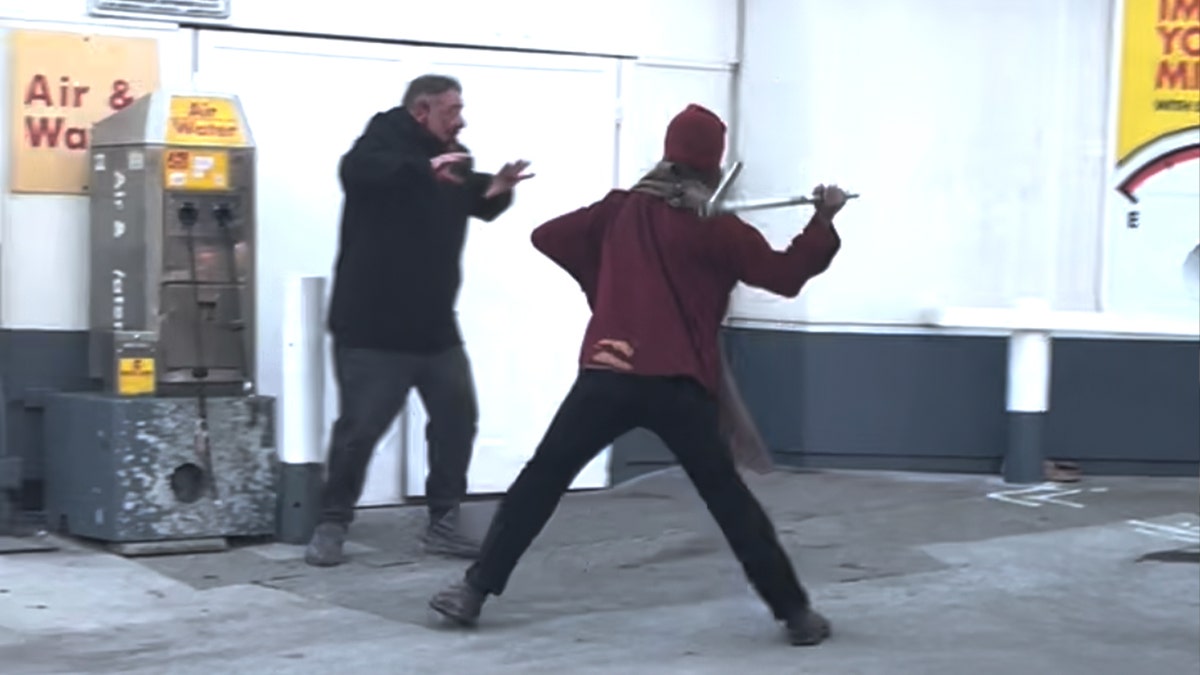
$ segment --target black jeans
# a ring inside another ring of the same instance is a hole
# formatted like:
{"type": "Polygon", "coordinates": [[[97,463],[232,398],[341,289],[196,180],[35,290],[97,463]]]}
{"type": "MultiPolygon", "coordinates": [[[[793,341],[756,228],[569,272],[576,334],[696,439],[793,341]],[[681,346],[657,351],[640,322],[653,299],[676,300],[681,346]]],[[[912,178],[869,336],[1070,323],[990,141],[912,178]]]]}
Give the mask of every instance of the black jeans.
{"type": "Polygon", "coordinates": [[[718,431],[716,400],[691,378],[644,377],[597,370],[583,370],[559,408],[538,448],[503,498],[484,541],[482,555],[467,571],[467,581],[479,591],[501,595],[517,562],[543,528],[575,476],[598,453],[625,432],[640,426],[658,435],[676,457],[713,515],[753,586],[778,620],[808,606],[808,599],[765,511],[744,484],[718,431]]]}
{"type": "Polygon", "coordinates": [[[426,496],[431,516],[437,518],[458,506],[466,492],[467,475],[478,424],[478,407],[470,363],[462,346],[434,354],[416,354],[334,347],[334,366],[339,392],[339,416],[333,427],[322,501],[322,522],[348,524],[353,521],[355,506],[361,496],[367,469],[375,447],[385,431],[403,409],[411,389],[415,387],[427,411],[428,473],[426,483],[426,496]]]}

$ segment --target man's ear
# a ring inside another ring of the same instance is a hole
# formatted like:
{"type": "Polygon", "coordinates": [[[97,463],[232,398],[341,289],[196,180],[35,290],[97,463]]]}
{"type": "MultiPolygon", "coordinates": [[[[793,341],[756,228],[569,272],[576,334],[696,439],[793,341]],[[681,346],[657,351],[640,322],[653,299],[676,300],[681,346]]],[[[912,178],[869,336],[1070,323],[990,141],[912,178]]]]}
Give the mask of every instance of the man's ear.
{"type": "Polygon", "coordinates": [[[431,111],[431,107],[428,101],[423,98],[419,98],[413,105],[411,112],[412,116],[419,122],[423,122],[428,118],[431,111]]]}

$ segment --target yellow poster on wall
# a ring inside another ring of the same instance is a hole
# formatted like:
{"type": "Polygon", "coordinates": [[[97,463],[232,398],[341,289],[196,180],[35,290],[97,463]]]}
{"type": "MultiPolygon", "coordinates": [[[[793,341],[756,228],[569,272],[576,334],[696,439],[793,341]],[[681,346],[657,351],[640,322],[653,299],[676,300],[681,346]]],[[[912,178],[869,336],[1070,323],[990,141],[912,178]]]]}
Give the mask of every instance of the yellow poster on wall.
{"type": "Polygon", "coordinates": [[[1193,324],[1200,309],[1200,283],[1195,262],[1200,254],[1200,111],[1200,0],[1117,0],[1113,66],[1110,80],[1113,91],[1111,157],[1106,194],[1106,226],[1104,236],[1101,309],[1132,315],[1178,318],[1193,324]]]}
{"type": "Polygon", "coordinates": [[[1200,129],[1200,0],[1125,0],[1121,26],[1115,164],[1126,170],[1118,190],[1131,200],[1139,185],[1155,174],[1184,161],[1200,158],[1197,133],[1200,129]]]}
{"type": "Polygon", "coordinates": [[[154,39],[36,31],[13,31],[9,37],[11,67],[9,84],[11,105],[10,120],[11,173],[10,190],[17,193],[85,194],[89,175],[88,154],[91,125],[159,87],[158,44],[154,39]]]}

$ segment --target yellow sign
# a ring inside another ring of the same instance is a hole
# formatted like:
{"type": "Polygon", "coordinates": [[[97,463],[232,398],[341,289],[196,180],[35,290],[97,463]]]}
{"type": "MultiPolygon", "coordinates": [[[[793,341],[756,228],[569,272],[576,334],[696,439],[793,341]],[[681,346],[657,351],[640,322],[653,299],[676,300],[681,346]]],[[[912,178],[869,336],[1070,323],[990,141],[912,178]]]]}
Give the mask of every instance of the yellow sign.
{"type": "MultiPolygon", "coordinates": [[[[1200,0],[1125,0],[1121,45],[1116,164],[1120,167],[1157,141],[1191,129],[1200,129],[1200,0]]],[[[1153,162],[1158,157],[1138,157],[1137,163],[1153,162]]]]}
{"type": "Polygon", "coordinates": [[[86,194],[89,172],[88,158],[89,138],[93,124],[156,89],[159,83],[158,45],[155,39],[34,31],[14,31],[10,34],[11,76],[9,88],[10,101],[11,191],[17,193],[86,194]]]}
{"type": "Polygon", "coordinates": [[[195,150],[167,149],[164,153],[164,186],[168,189],[195,191],[222,190],[228,189],[229,185],[228,153],[224,150],[195,150]]]}
{"type": "Polygon", "coordinates": [[[216,97],[174,96],[171,100],[166,140],[169,144],[178,145],[235,147],[248,145],[240,114],[231,99],[216,97]]]}
{"type": "Polygon", "coordinates": [[[156,388],[155,375],[155,362],[153,358],[119,358],[118,368],[117,387],[119,395],[128,396],[146,395],[155,393],[156,388]]]}

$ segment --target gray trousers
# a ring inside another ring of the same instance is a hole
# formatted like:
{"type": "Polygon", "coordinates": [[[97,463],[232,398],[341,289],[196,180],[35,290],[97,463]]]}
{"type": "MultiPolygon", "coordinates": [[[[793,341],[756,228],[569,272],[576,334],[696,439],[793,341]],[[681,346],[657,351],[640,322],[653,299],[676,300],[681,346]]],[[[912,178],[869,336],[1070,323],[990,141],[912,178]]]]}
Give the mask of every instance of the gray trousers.
{"type": "Polygon", "coordinates": [[[466,493],[467,475],[478,425],[478,406],[470,363],[462,346],[433,354],[415,354],[339,347],[334,345],[334,369],[339,392],[339,416],[333,427],[322,500],[321,522],[347,524],[353,521],[355,506],[361,496],[368,466],[376,444],[403,408],[411,390],[415,387],[428,414],[426,430],[429,469],[426,481],[426,495],[431,517],[437,519],[456,508],[466,493]]]}

